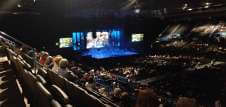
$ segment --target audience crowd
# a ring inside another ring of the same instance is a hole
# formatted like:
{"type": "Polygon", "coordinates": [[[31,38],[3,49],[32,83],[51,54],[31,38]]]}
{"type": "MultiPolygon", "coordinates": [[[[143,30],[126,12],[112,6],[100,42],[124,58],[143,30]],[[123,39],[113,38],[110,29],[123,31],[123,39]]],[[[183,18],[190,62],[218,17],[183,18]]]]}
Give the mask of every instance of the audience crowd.
{"type": "Polygon", "coordinates": [[[78,62],[70,61],[62,56],[61,55],[51,56],[46,52],[41,52],[36,54],[36,58],[39,59],[39,63],[71,81],[78,84],[82,87],[91,92],[98,93],[114,102],[122,107],[192,107],[220,107],[224,104],[225,92],[226,88],[221,84],[225,84],[224,73],[222,68],[225,63],[218,63],[218,61],[205,57],[207,56],[189,55],[155,54],[152,53],[148,55],[144,56],[137,57],[133,59],[134,61],[128,64],[123,64],[109,61],[104,64],[109,65],[112,67],[96,65],[95,61],[91,62],[94,63],[88,67],[78,62]],[[206,80],[210,78],[212,80],[206,80]]]}

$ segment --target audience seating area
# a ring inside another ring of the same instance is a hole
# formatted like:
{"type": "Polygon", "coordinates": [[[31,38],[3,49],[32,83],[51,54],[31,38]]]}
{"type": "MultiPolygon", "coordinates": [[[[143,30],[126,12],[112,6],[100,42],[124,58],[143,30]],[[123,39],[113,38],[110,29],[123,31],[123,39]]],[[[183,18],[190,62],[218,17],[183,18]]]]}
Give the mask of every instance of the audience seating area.
{"type": "MultiPolygon", "coordinates": [[[[176,106],[181,100],[192,101],[188,104],[195,105],[190,107],[216,107],[225,106],[226,87],[225,86],[225,77],[226,73],[224,71],[226,63],[225,57],[226,49],[225,47],[214,48],[216,44],[208,43],[201,43],[198,41],[195,42],[186,38],[177,40],[173,36],[171,41],[162,43],[158,42],[151,52],[145,53],[144,55],[122,59],[117,59],[111,58],[96,62],[96,60],[84,61],[85,63],[69,61],[67,67],[68,67],[67,76],[61,75],[59,72],[61,68],[59,67],[57,72],[53,70],[56,60],[51,62],[54,65],[50,68],[46,63],[41,65],[41,60],[43,56],[48,55],[48,52],[39,53],[24,44],[22,46],[18,46],[13,42],[5,38],[0,41],[2,47],[8,59],[8,65],[12,67],[13,72],[18,83],[20,90],[21,96],[24,101],[21,101],[22,107],[26,105],[33,107],[120,107],[151,107],[149,106],[143,106],[140,102],[148,100],[146,103],[152,102],[153,107],[165,106],[163,107],[184,107],[182,106],[176,106]],[[211,46],[212,48],[206,47],[211,46]],[[34,51],[30,53],[29,51],[34,51]]],[[[44,62],[48,62],[47,58],[44,62]]]]}
{"type": "MultiPolygon", "coordinates": [[[[5,40],[1,40],[1,44],[6,51],[7,55],[7,57],[10,61],[10,64],[15,72],[15,75],[18,80],[22,90],[20,100],[26,99],[28,101],[20,101],[28,104],[25,106],[37,107],[117,107],[117,105],[113,103],[99,95],[95,96],[91,94],[76,84],[60,76],[49,69],[44,67],[39,64],[38,65],[35,69],[31,66],[34,61],[30,59],[32,63],[28,63],[23,57],[27,55],[19,55],[14,49],[16,48],[11,44],[7,43],[5,40]],[[99,99],[104,99],[102,100],[99,99]]],[[[26,58],[29,59],[29,57],[26,58]]],[[[22,107],[24,106],[19,106],[22,107]]]]}

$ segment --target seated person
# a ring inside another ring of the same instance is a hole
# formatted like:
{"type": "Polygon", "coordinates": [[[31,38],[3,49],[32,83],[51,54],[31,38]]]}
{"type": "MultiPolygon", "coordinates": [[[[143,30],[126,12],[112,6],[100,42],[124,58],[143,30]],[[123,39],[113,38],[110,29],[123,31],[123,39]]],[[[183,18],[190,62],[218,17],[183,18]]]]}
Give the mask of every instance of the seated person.
{"type": "Polygon", "coordinates": [[[68,79],[68,80],[72,80],[74,78],[74,74],[68,69],[68,60],[64,58],[62,60],[61,58],[59,65],[59,69],[57,73],[57,74],[62,76],[68,79]]]}
{"type": "Polygon", "coordinates": [[[46,61],[44,65],[49,68],[52,69],[54,65],[53,57],[51,56],[49,56],[46,61]]]}
{"type": "Polygon", "coordinates": [[[117,87],[113,89],[112,98],[110,99],[114,100],[112,101],[118,104],[120,103],[120,99],[122,91],[119,87],[117,87]]]}
{"type": "Polygon", "coordinates": [[[52,68],[52,71],[57,73],[59,69],[60,69],[59,64],[61,60],[62,59],[64,58],[60,55],[58,55],[53,58],[54,64],[52,68]]]}
{"type": "Polygon", "coordinates": [[[93,77],[89,76],[91,77],[88,77],[88,80],[85,84],[86,89],[91,90],[89,91],[93,91],[95,89],[95,85],[93,77]]]}
{"type": "Polygon", "coordinates": [[[48,57],[49,56],[47,52],[43,52],[43,53],[40,58],[39,63],[43,65],[44,65],[48,57]]]}

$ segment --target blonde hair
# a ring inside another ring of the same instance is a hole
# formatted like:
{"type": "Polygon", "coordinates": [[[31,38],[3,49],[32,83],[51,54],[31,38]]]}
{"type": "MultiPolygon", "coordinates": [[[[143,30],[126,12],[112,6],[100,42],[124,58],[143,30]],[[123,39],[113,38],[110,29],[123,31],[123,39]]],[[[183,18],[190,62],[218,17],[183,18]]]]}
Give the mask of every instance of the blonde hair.
{"type": "Polygon", "coordinates": [[[68,60],[64,58],[60,60],[59,65],[60,68],[66,68],[67,67],[69,62],[68,61],[68,60]]]}
{"type": "Polygon", "coordinates": [[[54,56],[54,61],[58,66],[60,62],[63,58],[62,56],[58,55],[55,57],[54,56]]]}

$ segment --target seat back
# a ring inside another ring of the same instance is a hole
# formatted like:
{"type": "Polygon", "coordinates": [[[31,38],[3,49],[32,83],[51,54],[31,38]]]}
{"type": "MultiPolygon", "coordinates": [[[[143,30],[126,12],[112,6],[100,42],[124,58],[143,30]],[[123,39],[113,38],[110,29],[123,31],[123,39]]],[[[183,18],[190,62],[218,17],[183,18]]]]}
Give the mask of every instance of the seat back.
{"type": "Polygon", "coordinates": [[[47,85],[47,81],[40,75],[38,75],[36,76],[38,81],[40,81],[43,85],[47,85]]]}
{"type": "Polygon", "coordinates": [[[20,59],[19,59],[14,56],[11,58],[13,58],[12,62],[15,66],[15,69],[17,73],[15,73],[20,75],[22,71],[23,73],[24,69],[22,63],[20,61],[20,59]]]}
{"type": "Polygon", "coordinates": [[[47,77],[47,71],[42,68],[39,68],[38,70],[38,74],[45,78],[47,77]]]}
{"type": "Polygon", "coordinates": [[[51,107],[62,107],[60,103],[59,102],[55,100],[51,100],[51,107]]]}
{"type": "MultiPolygon", "coordinates": [[[[70,104],[66,104],[68,105],[64,105],[64,107],[74,107],[70,104]]],[[[78,106],[73,106],[76,107],[78,106]]]]}
{"type": "Polygon", "coordinates": [[[37,102],[36,103],[37,99],[37,89],[35,84],[37,81],[37,79],[31,72],[24,70],[23,74],[24,82],[26,86],[27,89],[26,90],[28,94],[27,95],[28,101],[29,99],[30,104],[36,104],[37,102]]]}
{"type": "Polygon", "coordinates": [[[53,98],[51,93],[45,88],[43,84],[40,83],[42,82],[36,82],[36,84],[35,84],[37,88],[37,93],[36,91],[37,95],[36,97],[38,97],[37,102],[37,104],[33,106],[42,107],[51,107],[51,102],[53,98]]]}
{"type": "Polygon", "coordinates": [[[61,103],[63,105],[69,104],[70,101],[68,96],[62,89],[55,85],[52,85],[50,89],[54,97],[54,99],[55,99],[61,103]]]}
{"type": "Polygon", "coordinates": [[[52,71],[48,71],[47,73],[47,77],[50,83],[51,82],[53,84],[57,85],[59,87],[63,90],[66,90],[65,79],[54,72],[52,71]]]}
{"type": "Polygon", "coordinates": [[[75,105],[79,107],[105,107],[105,105],[99,100],[95,97],[91,95],[88,94],[86,90],[83,89],[77,85],[73,83],[68,81],[69,82],[66,82],[67,87],[67,91],[65,91],[71,94],[68,94],[72,102],[70,103],[74,105],[75,105]]]}

